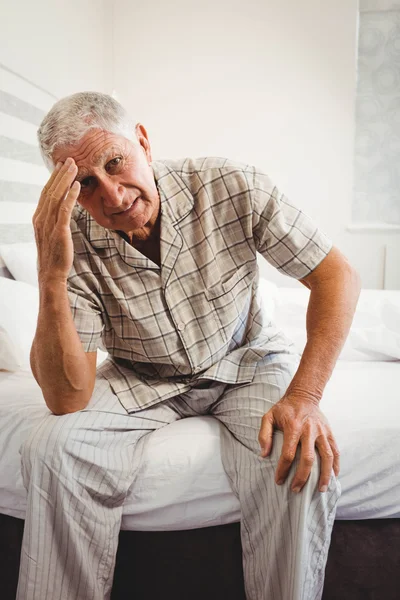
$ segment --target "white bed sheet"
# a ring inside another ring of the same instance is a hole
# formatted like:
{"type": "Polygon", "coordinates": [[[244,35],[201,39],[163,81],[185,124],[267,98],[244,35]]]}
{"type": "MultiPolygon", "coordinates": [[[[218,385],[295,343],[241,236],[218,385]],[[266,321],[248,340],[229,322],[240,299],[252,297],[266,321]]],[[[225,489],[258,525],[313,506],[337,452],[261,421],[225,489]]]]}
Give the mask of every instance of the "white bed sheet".
{"type": "MultiPolygon", "coordinates": [[[[321,406],[332,427],[341,452],[341,469],[339,477],[342,488],[336,519],[400,518],[400,403],[399,399],[400,361],[386,362],[352,362],[338,361],[333,374],[326,387],[321,406]]],[[[141,442],[145,445],[142,464],[133,489],[129,493],[124,506],[122,529],[148,531],[190,529],[240,521],[240,504],[231,489],[220,458],[220,424],[211,415],[180,420],[142,438],[141,442]]],[[[19,448],[31,429],[48,411],[38,386],[30,373],[21,371],[17,373],[0,372],[0,513],[24,519],[26,508],[26,491],[22,483],[19,448]]]]}

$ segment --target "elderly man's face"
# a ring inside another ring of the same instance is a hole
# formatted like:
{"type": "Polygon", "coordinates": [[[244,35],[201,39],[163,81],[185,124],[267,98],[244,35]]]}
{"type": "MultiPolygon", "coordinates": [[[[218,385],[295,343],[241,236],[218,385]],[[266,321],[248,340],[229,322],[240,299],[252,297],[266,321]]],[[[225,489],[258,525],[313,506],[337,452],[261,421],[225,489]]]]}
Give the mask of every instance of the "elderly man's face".
{"type": "Polygon", "coordinates": [[[160,201],[151,166],[151,153],[146,131],[142,125],[138,125],[136,129],[140,144],[135,144],[124,137],[99,129],[91,129],[76,145],[56,148],[53,155],[54,165],[59,161],[63,161],[72,156],[78,168],[76,179],[81,183],[81,191],[77,202],[86,209],[98,224],[109,229],[123,231],[145,241],[157,218],[159,211],[160,201]]]}

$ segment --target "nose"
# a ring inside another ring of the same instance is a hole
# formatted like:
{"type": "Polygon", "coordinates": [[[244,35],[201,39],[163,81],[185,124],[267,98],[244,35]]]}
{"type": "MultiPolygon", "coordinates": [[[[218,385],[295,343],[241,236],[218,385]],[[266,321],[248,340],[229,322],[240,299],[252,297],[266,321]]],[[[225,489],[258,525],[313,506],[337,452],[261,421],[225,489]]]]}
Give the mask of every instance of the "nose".
{"type": "Polygon", "coordinates": [[[104,207],[108,209],[108,213],[118,212],[118,208],[122,206],[124,198],[124,187],[118,183],[119,182],[111,177],[103,177],[99,182],[98,190],[104,207]],[[116,209],[115,211],[112,209],[116,209]]]}

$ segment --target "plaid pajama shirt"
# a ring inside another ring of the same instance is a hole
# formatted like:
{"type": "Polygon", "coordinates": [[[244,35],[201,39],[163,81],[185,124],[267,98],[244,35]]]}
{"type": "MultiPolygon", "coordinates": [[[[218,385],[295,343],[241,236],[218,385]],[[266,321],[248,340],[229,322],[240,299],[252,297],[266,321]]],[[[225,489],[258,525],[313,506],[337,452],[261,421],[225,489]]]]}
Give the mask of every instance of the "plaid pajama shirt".
{"type": "Polygon", "coordinates": [[[137,411],[189,390],[191,382],[203,378],[228,383],[252,382],[258,361],[270,353],[296,354],[294,345],[273,323],[263,310],[258,291],[259,276],[256,252],[260,253],[281,273],[297,279],[304,278],[324,259],[332,247],[332,242],[307,215],[293,205],[275,186],[269,177],[256,167],[222,158],[207,157],[152,161],[151,165],[161,201],[161,219],[160,238],[161,268],[124,240],[118,232],[102,228],[79,204],[75,207],[71,221],[74,250],[74,262],[68,280],[68,294],[75,326],[85,351],[91,352],[99,348],[108,352],[110,357],[97,369],[109,382],[122,405],[129,412],[137,411]]]}

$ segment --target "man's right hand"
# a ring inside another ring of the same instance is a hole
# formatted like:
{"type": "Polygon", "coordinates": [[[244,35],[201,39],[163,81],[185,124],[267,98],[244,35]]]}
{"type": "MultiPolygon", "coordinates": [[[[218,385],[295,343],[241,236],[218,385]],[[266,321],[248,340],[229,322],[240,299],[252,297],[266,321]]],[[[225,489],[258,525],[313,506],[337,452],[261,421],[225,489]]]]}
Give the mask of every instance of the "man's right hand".
{"type": "Polygon", "coordinates": [[[38,273],[39,285],[46,282],[57,281],[66,282],[73,263],[73,244],[70,226],[71,215],[80,192],[80,184],[74,180],[77,174],[77,167],[72,158],[68,158],[64,163],[58,163],[42,191],[38,205],[32,219],[38,252],[38,273]]]}

